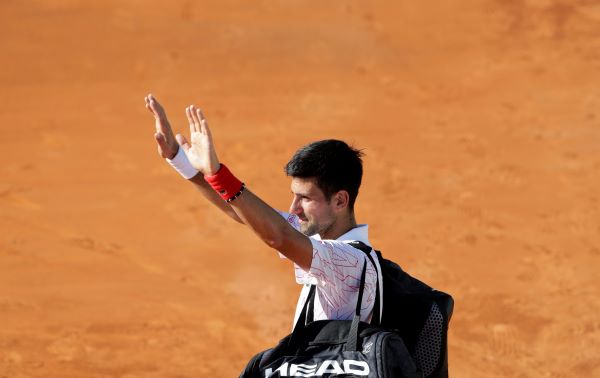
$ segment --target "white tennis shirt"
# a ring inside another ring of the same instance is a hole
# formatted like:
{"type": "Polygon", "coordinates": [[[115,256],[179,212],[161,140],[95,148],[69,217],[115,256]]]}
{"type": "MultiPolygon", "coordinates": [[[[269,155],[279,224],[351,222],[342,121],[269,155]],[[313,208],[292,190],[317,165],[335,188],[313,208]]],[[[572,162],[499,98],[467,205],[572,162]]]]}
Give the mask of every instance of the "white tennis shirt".
{"type": "MultiPolygon", "coordinates": [[[[381,271],[376,254],[372,249],[371,254],[377,266],[377,270],[363,252],[347,244],[348,241],[360,241],[370,246],[368,238],[368,225],[361,224],[334,240],[322,240],[318,234],[310,237],[313,248],[313,257],[310,269],[305,271],[294,263],[296,283],[303,285],[297,304],[294,320],[295,325],[308,295],[311,285],[316,285],[316,291],[314,307],[314,320],[334,319],[339,320],[352,320],[355,311],[363,265],[366,260],[367,266],[365,284],[361,308],[361,320],[367,322],[371,320],[376,294],[377,272],[381,271]]],[[[279,212],[295,229],[300,230],[299,220],[296,215],[279,212]]],[[[381,276],[379,282],[381,296],[383,293],[383,286],[381,276]]],[[[380,312],[382,305],[382,300],[380,300],[380,312]]]]}

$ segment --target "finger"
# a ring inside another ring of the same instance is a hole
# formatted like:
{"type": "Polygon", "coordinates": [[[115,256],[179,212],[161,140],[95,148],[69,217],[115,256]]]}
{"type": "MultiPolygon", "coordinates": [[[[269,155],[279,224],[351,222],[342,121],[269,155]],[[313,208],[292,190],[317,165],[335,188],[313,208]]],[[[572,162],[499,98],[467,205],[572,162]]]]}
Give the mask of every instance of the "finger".
{"type": "Polygon", "coordinates": [[[156,107],[157,103],[152,98],[148,97],[147,104],[155,116],[156,117],[158,118],[159,116],[157,106],[156,107]]]}
{"type": "Polygon", "coordinates": [[[155,122],[156,131],[163,134],[168,141],[173,139],[173,134],[168,119],[164,110],[160,104],[152,95],[148,95],[148,106],[154,115],[155,116],[156,124],[155,122]]]}
{"type": "Polygon", "coordinates": [[[199,115],[201,118],[201,131],[208,136],[208,137],[212,144],[212,134],[207,121],[203,113],[199,109],[199,115]]]}
{"type": "Polygon", "coordinates": [[[188,142],[184,136],[180,134],[176,134],[176,139],[178,143],[184,150],[186,152],[188,151],[190,147],[188,142]]]}
{"type": "Polygon", "coordinates": [[[186,110],[186,117],[187,117],[190,129],[190,135],[195,132],[195,130],[194,119],[193,121],[191,106],[187,106],[185,112],[186,110]]]}
{"type": "Polygon", "coordinates": [[[200,131],[205,134],[208,133],[208,125],[203,113],[201,110],[202,109],[197,109],[196,114],[197,112],[197,117],[199,118],[200,122],[200,131]]]}
{"type": "Polygon", "coordinates": [[[196,132],[200,132],[200,121],[197,115],[197,111],[196,113],[197,108],[193,105],[191,105],[190,108],[191,115],[194,122],[194,127],[196,132]]]}
{"type": "Polygon", "coordinates": [[[145,96],[144,99],[146,109],[155,115],[154,112],[154,111],[150,105],[150,101],[149,96],[145,96]]]}
{"type": "Polygon", "coordinates": [[[162,105],[158,102],[154,96],[150,95],[149,96],[149,104],[153,111],[156,117],[157,117],[161,120],[165,120],[167,119],[166,114],[162,105]]]}
{"type": "Polygon", "coordinates": [[[152,111],[151,107],[150,106],[150,95],[148,95],[144,97],[145,104],[148,109],[152,111]]]}

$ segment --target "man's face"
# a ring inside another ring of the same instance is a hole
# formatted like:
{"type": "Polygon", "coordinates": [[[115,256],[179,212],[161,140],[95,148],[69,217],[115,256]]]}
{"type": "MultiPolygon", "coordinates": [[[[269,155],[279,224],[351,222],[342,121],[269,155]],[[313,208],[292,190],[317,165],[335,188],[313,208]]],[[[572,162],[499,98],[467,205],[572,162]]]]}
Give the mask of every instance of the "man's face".
{"type": "Polygon", "coordinates": [[[331,202],[326,199],[324,194],[313,179],[292,178],[291,189],[293,196],[293,200],[290,209],[290,213],[297,215],[300,222],[300,231],[307,236],[311,236],[317,234],[321,235],[325,234],[335,221],[335,213],[331,202]]]}

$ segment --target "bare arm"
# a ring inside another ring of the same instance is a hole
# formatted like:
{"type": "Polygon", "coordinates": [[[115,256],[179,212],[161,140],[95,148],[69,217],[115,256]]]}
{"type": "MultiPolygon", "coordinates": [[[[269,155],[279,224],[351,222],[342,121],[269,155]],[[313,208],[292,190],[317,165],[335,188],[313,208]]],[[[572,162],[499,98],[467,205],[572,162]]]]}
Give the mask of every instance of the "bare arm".
{"type": "MultiPolygon", "coordinates": [[[[269,246],[280,252],[305,270],[309,270],[312,262],[312,255],[313,251],[312,244],[308,237],[295,229],[272,208],[249,190],[246,189],[243,194],[227,205],[234,210],[238,217],[247,225],[269,246]]],[[[221,166],[216,153],[209,127],[200,109],[190,106],[186,110],[190,126],[191,144],[181,136],[180,145],[184,150],[192,166],[205,175],[211,176],[218,172],[221,166]]]]}
{"type": "MultiPolygon", "coordinates": [[[[158,152],[161,157],[171,159],[176,155],[180,146],[179,144],[186,139],[179,135],[175,136],[170,125],[163,107],[160,104],[152,95],[145,96],[145,106],[153,115],[155,119],[155,126],[156,130],[154,136],[157,143],[158,152]]],[[[199,191],[203,197],[220,209],[230,217],[239,223],[243,223],[241,219],[229,205],[221,199],[219,195],[207,184],[203,177],[203,173],[200,173],[189,180],[199,191]]]]}
{"type": "Polygon", "coordinates": [[[230,203],[237,214],[267,245],[283,254],[306,271],[310,269],[312,261],[312,253],[313,249],[312,244],[309,238],[294,228],[276,211],[248,189],[246,189],[242,195],[230,203]]]}
{"type": "Polygon", "coordinates": [[[231,206],[220,197],[204,179],[203,175],[204,174],[200,173],[188,180],[196,187],[203,197],[208,200],[227,215],[234,220],[239,223],[244,223],[231,206]]]}

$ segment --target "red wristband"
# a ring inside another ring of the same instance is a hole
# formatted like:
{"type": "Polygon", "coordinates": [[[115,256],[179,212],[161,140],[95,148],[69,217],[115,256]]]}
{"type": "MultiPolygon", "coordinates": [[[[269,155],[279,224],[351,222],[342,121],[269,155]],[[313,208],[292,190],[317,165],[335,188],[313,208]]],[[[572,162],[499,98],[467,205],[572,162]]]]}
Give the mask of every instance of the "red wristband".
{"type": "Polygon", "coordinates": [[[223,164],[221,164],[219,170],[214,175],[208,176],[205,175],[204,178],[211,186],[225,201],[230,202],[239,196],[244,189],[244,184],[232,174],[228,168],[223,164]]]}

